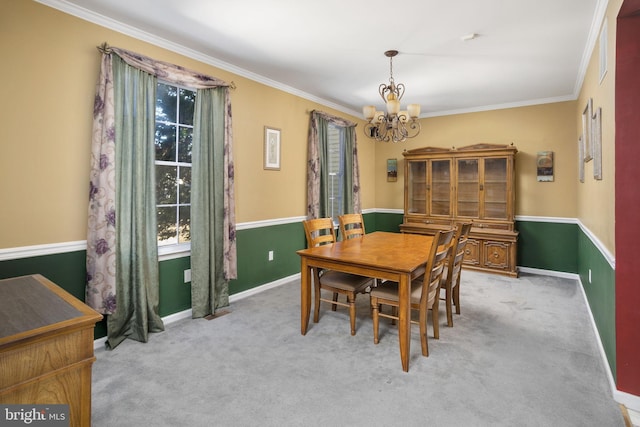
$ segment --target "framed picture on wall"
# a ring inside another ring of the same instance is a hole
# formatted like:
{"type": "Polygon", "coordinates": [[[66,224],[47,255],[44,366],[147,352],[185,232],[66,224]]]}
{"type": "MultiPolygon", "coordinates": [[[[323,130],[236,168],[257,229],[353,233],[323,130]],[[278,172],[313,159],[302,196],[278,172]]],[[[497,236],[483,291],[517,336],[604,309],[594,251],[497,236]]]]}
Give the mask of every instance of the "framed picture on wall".
{"type": "Polygon", "coordinates": [[[281,164],[280,160],[281,158],[281,133],[280,129],[265,126],[264,131],[264,170],[280,170],[281,164]]]}
{"type": "Polygon", "coordinates": [[[592,99],[590,98],[587,103],[583,111],[582,116],[582,133],[584,145],[584,161],[587,162],[592,159],[592,133],[591,129],[592,107],[592,99]]]}
{"type": "Polygon", "coordinates": [[[389,182],[393,182],[397,181],[398,174],[397,169],[397,159],[388,159],[387,162],[387,181],[389,182]]]}
{"type": "Polygon", "coordinates": [[[597,180],[602,180],[602,134],[601,121],[602,107],[597,108],[593,117],[593,161],[594,159],[593,170],[594,178],[597,180]]]}
{"type": "Polygon", "coordinates": [[[552,182],[554,179],[554,172],[553,151],[542,151],[537,153],[536,165],[537,167],[537,182],[552,182]]]}
{"type": "Polygon", "coordinates": [[[579,181],[584,184],[585,164],[585,153],[584,155],[585,149],[584,137],[585,136],[581,135],[578,140],[578,159],[579,181]]]}

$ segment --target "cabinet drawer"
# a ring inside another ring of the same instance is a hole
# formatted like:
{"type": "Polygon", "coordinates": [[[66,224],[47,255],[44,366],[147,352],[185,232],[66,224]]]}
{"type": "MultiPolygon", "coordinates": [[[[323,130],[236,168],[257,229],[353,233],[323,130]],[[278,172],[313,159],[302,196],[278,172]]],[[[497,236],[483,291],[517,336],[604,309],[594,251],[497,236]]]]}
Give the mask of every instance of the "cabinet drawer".
{"type": "Polygon", "coordinates": [[[405,215],[405,223],[428,225],[442,226],[451,227],[451,218],[447,217],[440,218],[436,217],[415,216],[409,215],[405,215]]]}
{"type": "Polygon", "coordinates": [[[480,246],[479,241],[469,238],[467,241],[465,248],[465,253],[463,263],[467,265],[472,265],[476,266],[480,265],[480,246]]]}
{"type": "Polygon", "coordinates": [[[483,249],[483,266],[493,269],[505,270],[509,270],[511,264],[509,259],[511,244],[509,243],[490,241],[485,241],[483,249]]]}
{"type": "Polygon", "coordinates": [[[477,221],[473,220],[473,228],[483,229],[487,229],[500,230],[511,231],[513,226],[512,223],[498,222],[495,223],[491,222],[477,221]]]}

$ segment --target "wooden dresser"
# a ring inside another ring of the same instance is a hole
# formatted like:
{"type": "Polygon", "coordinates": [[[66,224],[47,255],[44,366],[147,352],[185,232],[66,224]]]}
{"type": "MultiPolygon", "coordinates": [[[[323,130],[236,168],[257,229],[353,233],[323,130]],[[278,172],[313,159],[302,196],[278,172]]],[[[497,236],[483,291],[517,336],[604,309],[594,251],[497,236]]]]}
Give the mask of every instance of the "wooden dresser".
{"type": "Polygon", "coordinates": [[[434,235],[436,231],[450,228],[461,222],[472,222],[472,227],[465,252],[464,267],[517,277],[517,246],[518,232],[514,229],[515,209],[515,156],[518,150],[512,145],[478,144],[470,146],[450,149],[446,148],[428,147],[404,151],[405,167],[404,220],[400,227],[402,232],[434,235]]]}
{"type": "Polygon", "coordinates": [[[95,360],[93,345],[95,323],[101,320],[102,316],[40,274],[0,280],[0,404],[69,404],[70,426],[91,426],[91,387],[92,365],[95,360]]]}

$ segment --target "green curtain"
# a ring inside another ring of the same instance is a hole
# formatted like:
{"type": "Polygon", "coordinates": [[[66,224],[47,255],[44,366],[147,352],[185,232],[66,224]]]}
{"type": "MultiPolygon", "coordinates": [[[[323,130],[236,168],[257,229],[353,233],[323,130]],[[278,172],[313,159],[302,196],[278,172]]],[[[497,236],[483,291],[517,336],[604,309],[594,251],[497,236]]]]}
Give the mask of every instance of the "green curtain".
{"type": "Polygon", "coordinates": [[[192,164],[191,215],[191,266],[192,274],[191,285],[193,318],[198,318],[214,313],[217,308],[228,306],[229,302],[228,285],[224,271],[224,247],[223,236],[225,232],[225,210],[223,181],[227,172],[224,161],[225,153],[225,119],[227,88],[198,89],[195,107],[192,164]]]}
{"type": "Polygon", "coordinates": [[[330,125],[338,127],[340,131],[341,145],[344,149],[341,164],[343,171],[342,181],[343,189],[342,199],[343,213],[360,213],[359,168],[358,164],[356,134],[356,124],[338,117],[315,110],[311,113],[308,140],[307,191],[307,218],[319,218],[329,216],[329,150],[328,137],[330,125]]]}
{"type": "Polygon", "coordinates": [[[329,131],[328,130],[329,123],[323,116],[317,116],[317,136],[318,144],[319,166],[320,190],[319,209],[318,213],[320,218],[329,217],[331,213],[329,207],[329,161],[330,157],[329,152],[328,135],[329,131]]]}
{"type": "Polygon", "coordinates": [[[357,164],[357,159],[355,155],[355,126],[341,128],[341,137],[343,138],[345,155],[343,165],[343,185],[342,204],[344,212],[342,213],[355,213],[354,208],[354,194],[357,194],[357,189],[354,185],[354,164],[357,164]]]}
{"type": "Polygon", "coordinates": [[[127,337],[147,343],[149,332],[158,332],[165,329],[158,312],[159,298],[159,284],[155,195],[154,138],[155,127],[156,77],[128,65],[118,55],[113,55],[116,169],[116,282],[118,291],[116,295],[117,308],[107,319],[108,346],[113,348],[127,337]]]}

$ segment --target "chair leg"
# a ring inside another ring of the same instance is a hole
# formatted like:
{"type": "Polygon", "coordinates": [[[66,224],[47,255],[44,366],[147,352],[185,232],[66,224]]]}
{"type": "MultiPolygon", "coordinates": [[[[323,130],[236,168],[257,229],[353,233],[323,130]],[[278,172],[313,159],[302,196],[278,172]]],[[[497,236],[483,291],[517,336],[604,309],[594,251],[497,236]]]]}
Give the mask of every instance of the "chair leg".
{"type": "Polygon", "coordinates": [[[356,334],[356,312],[355,299],[355,295],[347,295],[347,299],[349,304],[349,312],[350,318],[351,334],[352,336],[356,334]]]}
{"type": "MultiPolygon", "coordinates": [[[[394,306],[391,306],[391,315],[397,317],[398,317],[398,307],[394,306]]],[[[396,325],[396,323],[397,323],[395,318],[391,318],[390,320],[392,325],[396,325]]]]}
{"type": "Polygon", "coordinates": [[[314,289],[314,315],[313,319],[314,323],[318,323],[319,318],[320,298],[320,287],[318,283],[316,283],[314,289]]]}
{"type": "Polygon", "coordinates": [[[431,310],[432,314],[432,320],[434,333],[434,337],[435,339],[439,339],[439,308],[438,299],[436,299],[433,306],[431,310]]]}
{"type": "Polygon", "coordinates": [[[371,304],[373,324],[374,344],[378,344],[379,340],[378,338],[379,336],[379,310],[380,308],[376,297],[371,299],[371,304]]]}
{"type": "MultiPolygon", "coordinates": [[[[338,299],[338,294],[339,293],[335,292],[333,294],[333,301],[337,301],[338,299]]],[[[332,304],[332,308],[331,309],[332,311],[336,311],[337,307],[337,305],[336,304],[332,304]]]]}
{"type": "Polygon", "coordinates": [[[456,314],[460,314],[460,310],[459,291],[459,287],[460,289],[459,283],[453,290],[453,301],[456,307],[456,314]]]}
{"type": "Polygon", "coordinates": [[[420,310],[419,319],[420,336],[421,342],[421,346],[422,354],[425,358],[429,356],[428,350],[427,327],[427,314],[428,310],[420,310]]]}
{"type": "Polygon", "coordinates": [[[447,326],[449,327],[453,327],[452,304],[452,289],[447,287],[446,292],[446,304],[447,326]]]}

